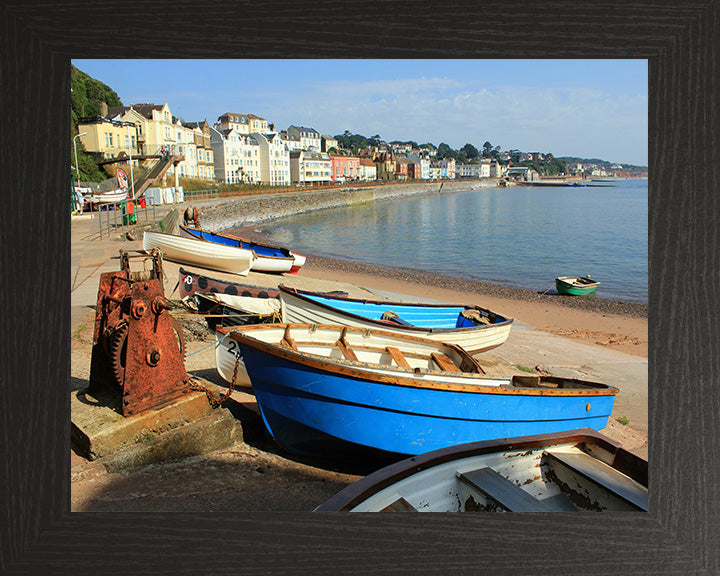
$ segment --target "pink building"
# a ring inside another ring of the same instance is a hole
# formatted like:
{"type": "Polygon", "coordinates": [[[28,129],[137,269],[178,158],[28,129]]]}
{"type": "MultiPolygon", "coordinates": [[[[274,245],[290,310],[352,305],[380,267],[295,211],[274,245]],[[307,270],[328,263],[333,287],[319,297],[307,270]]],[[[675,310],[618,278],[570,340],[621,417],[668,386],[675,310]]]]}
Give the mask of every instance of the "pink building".
{"type": "Polygon", "coordinates": [[[358,180],[360,177],[360,161],[358,157],[354,156],[348,156],[330,155],[329,157],[332,163],[332,172],[331,177],[333,182],[349,180],[358,180]]]}

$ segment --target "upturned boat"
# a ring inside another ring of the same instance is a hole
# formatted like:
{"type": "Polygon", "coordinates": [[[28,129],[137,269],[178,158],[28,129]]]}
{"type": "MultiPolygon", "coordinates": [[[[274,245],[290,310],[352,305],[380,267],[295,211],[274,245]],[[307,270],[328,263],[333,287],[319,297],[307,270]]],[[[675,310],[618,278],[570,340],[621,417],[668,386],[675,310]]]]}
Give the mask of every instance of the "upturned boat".
{"type": "Polygon", "coordinates": [[[585,296],[594,293],[600,284],[600,282],[591,280],[589,276],[585,277],[579,277],[556,277],[556,288],[559,294],[570,295],[576,295],[585,296]]]}
{"type": "Polygon", "coordinates": [[[213,278],[196,271],[191,271],[180,267],[178,285],[181,300],[188,296],[191,296],[197,292],[206,293],[218,293],[250,297],[263,298],[279,298],[279,291],[276,289],[242,283],[234,282],[229,280],[213,278]]]}
{"type": "Polygon", "coordinates": [[[257,255],[252,267],[253,271],[296,274],[305,262],[307,257],[292,253],[288,249],[254,242],[238,237],[180,225],[179,229],[189,237],[217,244],[252,250],[257,255]]]}
{"type": "Polygon", "coordinates": [[[279,321],[281,304],[278,298],[264,298],[216,293],[206,293],[196,292],[193,296],[198,313],[204,316],[210,329],[214,330],[219,326],[238,326],[243,325],[275,322],[279,321]]]}
{"type": "Polygon", "coordinates": [[[369,475],[346,488],[315,509],[319,512],[500,512],[648,511],[648,470],[647,461],[624,449],[614,441],[592,430],[582,429],[565,433],[531,436],[470,443],[437,450],[392,464],[369,475]]]}
{"type": "Polygon", "coordinates": [[[145,231],[143,238],[143,249],[148,253],[153,249],[159,249],[162,253],[164,258],[181,263],[197,265],[207,269],[211,269],[241,275],[248,275],[256,255],[250,250],[217,244],[201,242],[191,238],[187,238],[163,233],[145,231]]]}
{"type": "Polygon", "coordinates": [[[617,389],[604,384],[555,377],[487,375],[471,355],[458,346],[386,331],[328,325],[282,323],[218,329],[216,354],[218,373],[231,383],[241,361],[249,376],[265,426],[277,443],[294,453],[328,457],[344,457],[364,452],[386,456],[413,455],[466,442],[569,430],[581,427],[604,428],[611,413],[617,389]]]}
{"type": "Polygon", "coordinates": [[[479,306],[403,302],[352,298],[291,288],[281,284],[278,288],[282,304],[282,322],[338,324],[363,328],[380,329],[395,333],[412,335],[461,346],[471,355],[494,348],[505,342],[509,335],[513,320],[479,306]]]}
{"type": "Polygon", "coordinates": [[[128,197],[128,193],[127,189],[117,189],[111,191],[90,193],[85,195],[85,200],[92,204],[111,204],[123,202],[128,197]]]}

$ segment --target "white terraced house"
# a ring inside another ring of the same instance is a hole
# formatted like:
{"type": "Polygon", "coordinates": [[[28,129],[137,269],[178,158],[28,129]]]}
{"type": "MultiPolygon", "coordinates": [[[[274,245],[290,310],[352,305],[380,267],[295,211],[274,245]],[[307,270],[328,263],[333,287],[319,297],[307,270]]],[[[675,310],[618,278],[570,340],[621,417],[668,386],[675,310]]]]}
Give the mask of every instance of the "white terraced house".
{"type": "Polygon", "coordinates": [[[210,133],[215,162],[215,178],[219,181],[227,183],[237,183],[242,182],[261,183],[260,146],[256,139],[251,136],[239,132],[233,129],[221,130],[211,128],[210,133]]]}
{"type": "Polygon", "coordinates": [[[260,180],[263,184],[276,185],[290,185],[291,180],[290,175],[290,153],[285,143],[278,133],[273,133],[263,134],[257,133],[250,134],[259,145],[260,159],[260,180]]]}

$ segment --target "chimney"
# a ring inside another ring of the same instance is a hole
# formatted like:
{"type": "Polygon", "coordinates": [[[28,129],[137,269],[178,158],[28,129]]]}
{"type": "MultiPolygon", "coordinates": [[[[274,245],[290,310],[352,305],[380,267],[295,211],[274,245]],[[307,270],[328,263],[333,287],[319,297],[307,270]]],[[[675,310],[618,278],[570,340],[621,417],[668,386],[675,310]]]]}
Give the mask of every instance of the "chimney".
{"type": "Polygon", "coordinates": [[[102,117],[107,117],[108,113],[108,107],[106,103],[107,102],[102,101],[100,105],[100,112],[102,117]]]}

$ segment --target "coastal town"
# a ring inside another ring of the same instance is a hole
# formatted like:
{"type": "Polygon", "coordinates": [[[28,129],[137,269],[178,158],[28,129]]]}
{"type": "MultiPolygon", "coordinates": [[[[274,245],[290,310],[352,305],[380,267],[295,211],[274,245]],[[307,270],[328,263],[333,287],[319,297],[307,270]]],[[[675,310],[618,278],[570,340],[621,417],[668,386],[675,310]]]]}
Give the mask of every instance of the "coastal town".
{"type": "Polygon", "coordinates": [[[333,136],[321,133],[313,127],[298,125],[279,128],[271,121],[252,113],[226,112],[213,121],[185,121],[168,104],[140,103],[122,105],[108,86],[103,85],[110,104],[97,97],[74,109],[75,183],[115,178],[118,168],[131,175],[133,196],[139,196],[148,188],[159,182],[166,188],[170,176],[172,188],[212,187],[217,184],[273,187],[308,186],[369,182],[445,181],[466,179],[495,180],[507,182],[537,182],[547,178],[578,179],[647,177],[646,169],[599,161],[564,160],[547,153],[503,150],[487,141],[480,148],[468,143],[456,152],[443,142],[437,147],[430,143],[385,141],[378,135],[367,137],[347,131],[333,136]],[[91,159],[99,169],[90,176],[88,166],[91,159]],[[78,154],[87,158],[81,167],[77,164],[78,154]]]}

